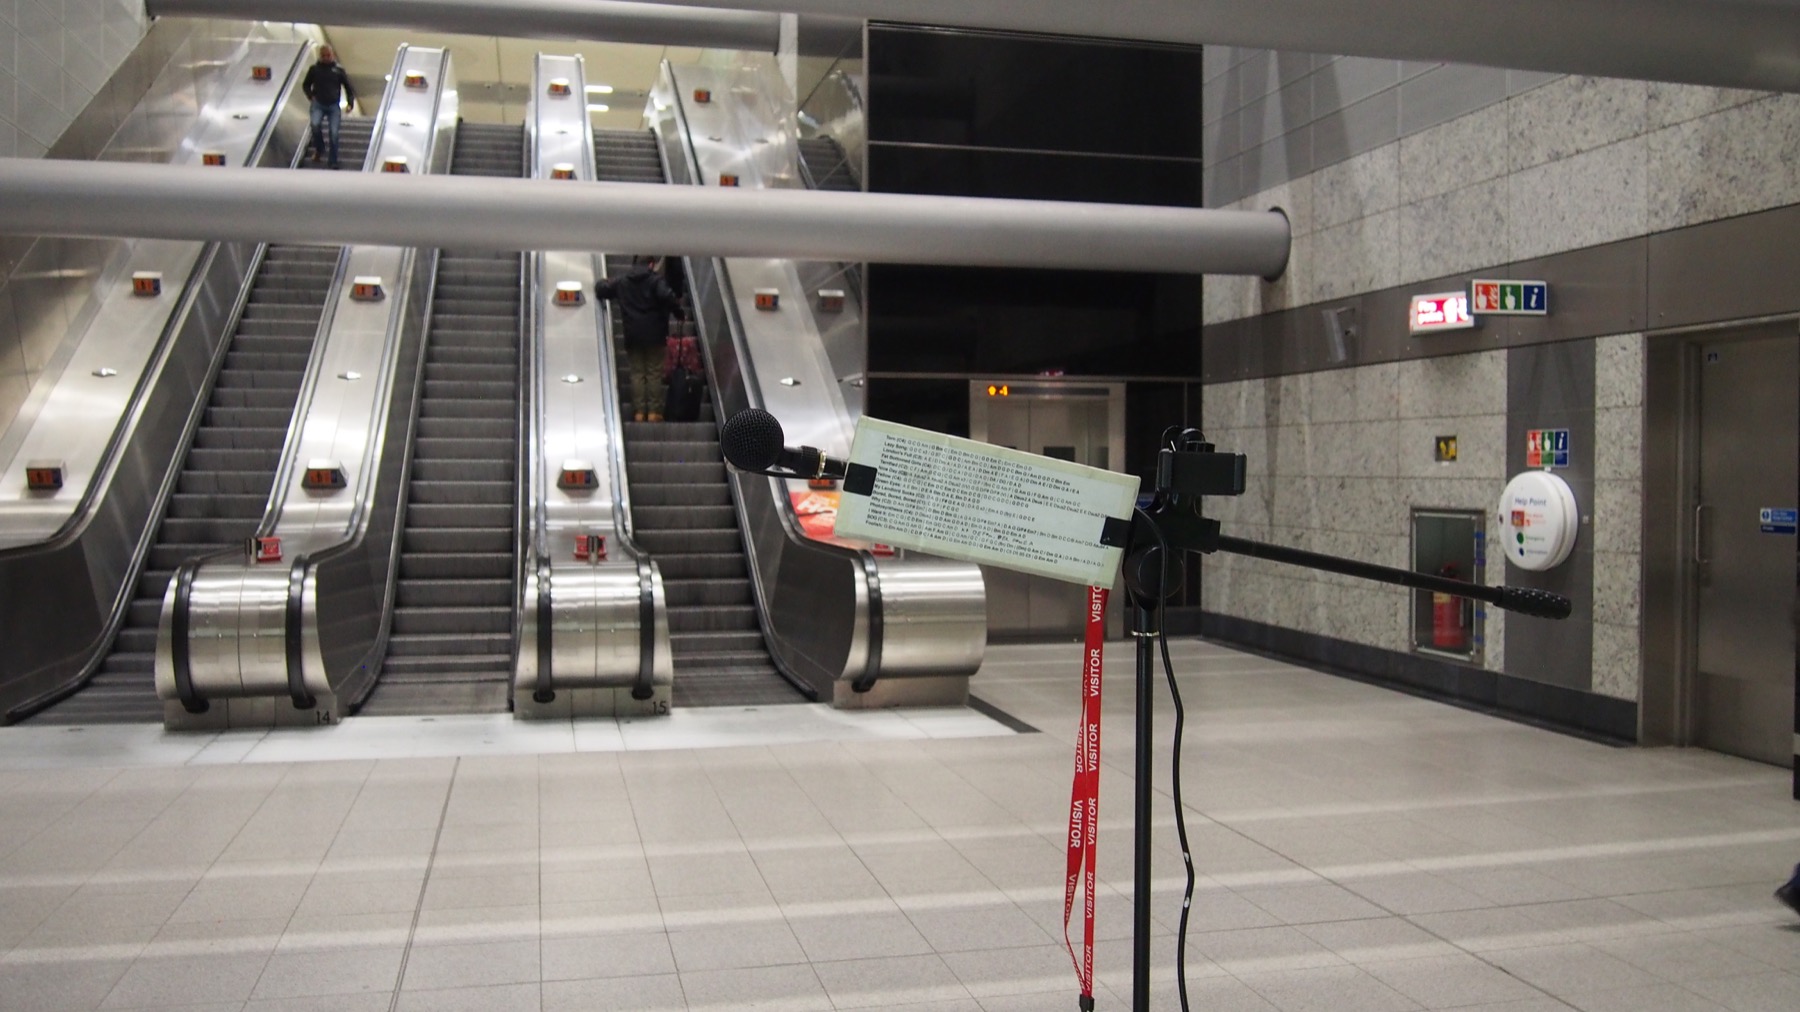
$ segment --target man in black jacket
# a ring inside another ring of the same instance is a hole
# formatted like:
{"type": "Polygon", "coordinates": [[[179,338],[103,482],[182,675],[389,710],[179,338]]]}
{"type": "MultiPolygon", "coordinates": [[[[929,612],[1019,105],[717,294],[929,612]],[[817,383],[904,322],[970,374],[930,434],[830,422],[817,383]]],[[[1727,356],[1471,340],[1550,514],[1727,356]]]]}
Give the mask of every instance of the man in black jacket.
{"type": "Polygon", "coordinates": [[[661,421],[664,395],[661,371],[669,330],[669,316],[682,307],[683,301],[664,280],[662,258],[636,258],[630,272],[615,279],[596,282],[595,290],[598,297],[617,301],[621,312],[624,341],[629,362],[634,421],[661,421]]]}
{"type": "Polygon", "coordinates": [[[326,139],[321,133],[322,124],[329,130],[329,168],[339,169],[339,147],[342,111],[339,100],[347,98],[347,104],[356,102],[356,98],[347,73],[336,61],[333,47],[325,45],[320,48],[318,61],[308,71],[303,81],[302,91],[311,100],[310,121],[312,144],[312,160],[316,163],[326,151],[326,139]]]}

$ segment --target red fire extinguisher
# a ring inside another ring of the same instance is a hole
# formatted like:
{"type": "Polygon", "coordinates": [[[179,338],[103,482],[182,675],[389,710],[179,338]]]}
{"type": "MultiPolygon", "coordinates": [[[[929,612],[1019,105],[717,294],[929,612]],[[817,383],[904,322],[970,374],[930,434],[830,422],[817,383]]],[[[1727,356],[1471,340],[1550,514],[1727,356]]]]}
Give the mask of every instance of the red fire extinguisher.
{"type": "MultiPolygon", "coordinates": [[[[1433,608],[1432,643],[1435,648],[1460,652],[1467,650],[1467,631],[1464,625],[1462,600],[1456,596],[1442,592],[1433,592],[1432,598],[1433,608]]],[[[1459,578],[1455,563],[1447,563],[1441,569],[1438,575],[1451,579],[1459,578]]]]}

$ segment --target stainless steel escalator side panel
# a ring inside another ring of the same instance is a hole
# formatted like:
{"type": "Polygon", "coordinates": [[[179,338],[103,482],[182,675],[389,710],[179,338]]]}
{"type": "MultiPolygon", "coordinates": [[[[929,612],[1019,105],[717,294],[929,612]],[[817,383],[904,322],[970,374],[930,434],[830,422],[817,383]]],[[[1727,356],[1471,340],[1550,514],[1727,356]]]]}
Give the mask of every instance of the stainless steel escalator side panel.
{"type": "MultiPolygon", "coordinates": [[[[99,667],[133,597],[132,591],[193,432],[205,410],[205,392],[221,362],[261,261],[263,247],[255,242],[210,243],[195,263],[194,275],[180,296],[170,291],[172,276],[165,274],[165,301],[181,301],[154,353],[147,359],[136,395],[126,407],[83,498],[60,529],[45,540],[0,551],[0,615],[6,628],[35,630],[31,636],[12,637],[0,660],[0,722],[14,722],[80,689],[99,667]]],[[[275,92],[245,160],[258,167],[291,167],[305,126],[304,98],[298,86],[305,49],[282,43],[277,50],[292,56],[284,83],[279,62],[271,62],[275,92]]],[[[217,71],[223,77],[250,66],[236,59],[217,71]]],[[[251,44],[248,58],[253,65],[262,50],[251,44]]],[[[121,369],[112,382],[134,383],[121,369]]],[[[232,90],[221,84],[215,95],[232,90]]]]}
{"type": "MultiPolygon", "coordinates": [[[[529,401],[534,405],[527,453],[533,530],[527,545],[531,578],[514,678],[515,715],[523,719],[668,713],[673,670],[661,577],[653,561],[632,542],[624,474],[624,453],[608,307],[593,296],[593,286],[602,269],[599,258],[585,253],[541,252],[530,255],[532,276],[528,288],[533,328],[529,401]],[[556,483],[565,460],[591,462],[597,482],[590,490],[563,489],[556,483]],[[605,536],[606,559],[575,558],[576,536],[605,536]],[[560,283],[577,284],[584,295],[580,305],[556,305],[555,292],[560,283]],[[548,644],[538,619],[548,611],[548,644]],[[647,629],[643,617],[648,602],[652,619],[647,629]]],[[[551,179],[557,166],[573,167],[572,186],[595,179],[593,135],[585,98],[585,69],[581,57],[538,54],[527,122],[528,159],[533,179],[551,179]],[[568,83],[568,95],[550,95],[550,80],[568,83]]]]}
{"type": "MultiPolygon", "coordinates": [[[[77,523],[109,477],[108,451],[116,448],[132,408],[155,379],[154,364],[190,299],[189,288],[209,245],[198,241],[126,240],[93,284],[88,311],[79,314],[39,380],[34,394],[0,439],[0,551],[48,541],[77,523]],[[28,491],[25,470],[34,460],[59,460],[64,468],[62,488],[52,491],[28,491]],[[134,295],[132,279],[138,271],[161,274],[161,294],[150,298],[134,295]]],[[[231,165],[253,164],[300,66],[305,47],[294,43],[249,43],[231,63],[215,101],[204,109],[171,161],[202,171],[205,152],[220,152],[231,165]],[[255,64],[280,67],[283,73],[267,82],[253,81],[250,70],[255,64]]]]}
{"type": "MultiPolygon", "coordinates": [[[[403,508],[409,445],[437,252],[379,246],[352,246],[343,251],[258,536],[279,537],[283,556],[278,563],[257,563],[241,552],[201,563],[188,604],[192,688],[201,699],[273,698],[274,706],[213,707],[196,716],[178,705],[165,707],[168,727],[215,726],[222,708],[228,725],[329,724],[341,719],[347,698],[376,676],[392,598],[399,510],[403,508]],[[315,460],[341,466],[346,486],[335,490],[308,489],[307,472],[315,460]],[[352,298],[355,277],[380,277],[384,296],[375,302],[352,298]],[[201,650],[203,637],[221,641],[201,650]]],[[[405,158],[408,172],[441,172],[447,168],[458,109],[454,71],[447,50],[403,45],[399,49],[363,169],[376,172],[393,157],[405,158]],[[405,86],[408,73],[424,75],[423,88],[405,86]]],[[[158,695],[173,701],[176,677],[161,670],[159,649],[158,695]]]]}
{"type": "MultiPolygon", "coordinates": [[[[985,649],[985,591],[978,567],[916,555],[876,556],[864,547],[842,547],[809,540],[802,533],[792,505],[806,483],[733,473],[732,479],[766,631],[777,661],[841,706],[959,703],[985,649]],[[920,680],[904,691],[880,686],[891,679],[920,680]]],[[[761,407],[782,420],[788,444],[813,445],[835,456],[847,456],[862,403],[860,377],[842,368],[862,361],[863,351],[833,360],[831,344],[860,343],[860,299],[846,298],[855,322],[815,314],[817,289],[830,270],[783,260],[731,258],[692,263],[697,302],[705,296],[700,316],[724,418],[746,407],[761,407]],[[782,293],[779,310],[755,309],[754,290],[770,288],[782,293]]],[[[790,186],[787,127],[759,121],[777,107],[765,91],[776,76],[753,62],[738,70],[669,65],[651,98],[652,119],[672,169],[685,181],[716,185],[721,172],[736,172],[742,187],[767,179],[775,186],[790,186]],[[695,89],[712,90],[713,101],[702,106],[687,101],[695,89]]]]}

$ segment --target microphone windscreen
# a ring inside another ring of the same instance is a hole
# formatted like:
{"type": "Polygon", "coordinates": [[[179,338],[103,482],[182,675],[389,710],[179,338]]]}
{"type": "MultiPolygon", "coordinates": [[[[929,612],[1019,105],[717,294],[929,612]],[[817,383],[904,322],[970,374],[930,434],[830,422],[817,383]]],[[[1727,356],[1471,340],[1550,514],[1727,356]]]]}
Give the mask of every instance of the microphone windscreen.
{"type": "Polygon", "coordinates": [[[781,424],[774,416],[760,409],[751,408],[739,412],[729,419],[722,428],[720,438],[723,455],[728,462],[741,470],[754,471],[768,470],[776,463],[784,444],[784,434],[781,424]]]}

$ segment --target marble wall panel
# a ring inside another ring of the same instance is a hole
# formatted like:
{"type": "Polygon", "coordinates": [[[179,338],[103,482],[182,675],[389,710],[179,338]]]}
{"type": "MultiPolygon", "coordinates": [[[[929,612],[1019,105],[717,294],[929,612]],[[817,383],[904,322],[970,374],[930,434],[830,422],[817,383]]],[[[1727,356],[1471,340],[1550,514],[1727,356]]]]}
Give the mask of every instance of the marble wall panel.
{"type": "Polygon", "coordinates": [[[1398,417],[1408,418],[1503,414],[1506,410],[1507,356],[1503,350],[1466,355],[1446,356],[1400,362],[1396,366],[1398,417]]]}
{"type": "Polygon", "coordinates": [[[1204,324],[1220,323],[1255,315],[1259,312],[1258,304],[1257,279],[1245,276],[1225,275],[1210,275],[1204,278],[1202,285],[1202,311],[1204,324]]]}
{"type": "Polygon", "coordinates": [[[1646,234],[1648,221],[1646,179],[1647,143],[1641,136],[1514,173],[1508,177],[1511,259],[1520,260],[1646,234]]]}
{"type": "Polygon", "coordinates": [[[1315,511],[1320,529],[1359,534],[1394,536],[1406,534],[1408,510],[1402,499],[1400,484],[1388,478],[1335,477],[1317,479],[1313,489],[1317,504],[1315,511]]]}
{"type": "Polygon", "coordinates": [[[1509,187],[1506,178],[1497,178],[1404,206],[1400,211],[1398,284],[1503,264],[1508,258],[1510,249],[1509,214],[1509,187]]]}
{"type": "Polygon", "coordinates": [[[1595,552],[1594,564],[1593,622],[1637,628],[1641,620],[1641,589],[1639,555],[1634,553],[1595,552]]]}
{"type": "Polygon", "coordinates": [[[1593,671],[1593,691],[1607,697],[1630,700],[1638,700],[1641,686],[1641,665],[1640,633],[1637,627],[1597,623],[1593,627],[1592,665],[1593,671]]]}
{"type": "Polygon", "coordinates": [[[1483,479],[1433,476],[1402,479],[1400,495],[1408,508],[1431,509],[1458,509],[1491,512],[1495,510],[1504,482],[1499,479],[1483,479]]]}
{"type": "Polygon", "coordinates": [[[1232,384],[1216,384],[1206,388],[1206,396],[1201,397],[1201,424],[1208,429],[1261,429],[1267,425],[1265,387],[1267,380],[1241,380],[1232,384]]]}
{"type": "Polygon", "coordinates": [[[1642,482],[1637,480],[1596,480],[1594,502],[1591,508],[1593,546],[1596,553],[1637,553],[1642,549],[1643,500],[1642,482]]]}
{"type": "Polygon", "coordinates": [[[1548,162],[1565,159],[1645,132],[1648,101],[1648,85],[1641,81],[1570,75],[1509,100],[1509,167],[1515,172],[1548,162]]]}
{"type": "Polygon", "coordinates": [[[1751,102],[1654,132],[1648,136],[1648,230],[1665,230],[1800,201],[1800,175],[1793,171],[1800,158],[1800,95],[1783,95],[1751,102]]]}
{"type": "Polygon", "coordinates": [[[1310,270],[1310,302],[1323,301],[1393,286],[1399,283],[1399,211],[1390,209],[1340,225],[1324,228],[1314,234],[1310,270]]]}
{"type": "Polygon", "coordinates": [[[1591,451],[1594,477],[1598,480],[1635,480],[1642,475],[1642,457],[1643,411],[1641,407],[1599,408],[1595,413],[1595,445],[1591,451]]]}
{"type": "Polygon", "coordinates": [[[1596,341],[1596,377],[1595,408],[1636,407],[1644,404],[1644,340],[1642,334],[1628,334],[1602,338],[1596,341]]]}
{"type": "Polygon", "coordinates": [[[1504,415],[1489,415],[1428,419],[1407,419],[1399,422],[1398,437],[1399,476],[1408,479],[1452,478],[1457,479],[1499,479],[1506,475],[1506,419],[1504,415]],[[1439,462],[1435,459],[1436,441],[1440,436],[1457,436],[1459,454],[1454,462],[1439,462]]]}
{"type": "Polygon", "coordinates": [[[1403,203],[1412,203],[1464,189],[1474,184],[1502,177],[1508,172],[1507,139],[1508,106],[1502,102],[1401,139],[1398,145],[1399,200],[1403,203]]]}
{"type": "Polygon", "coordinates": [[[1322,169],[1314,175],[1312,202],[1313,227],[1316,232],[1394,209],[1399,203],[1399,147],[1389,144],[1322,169]]]}
{"type": "Polygon", "coordinates": [[[1278,208],[1288,217],[1291,234],[1297,237],[1311,234],[1315,227],[1313,205],[1314,174],[1309,174],[1253,194],[1231,204],[1230,209],[1240,210],[1263,211],[1278,208]]]}
{"type": "Polygon", "coordinates": [[[1647,127],[1656,129],[1684,122],[1770,96],[1767,92],[1661,82],[1649,82],[1647,94],[1647,127]]]}

